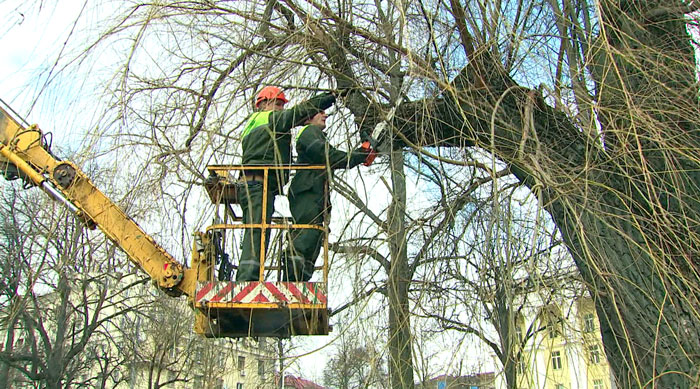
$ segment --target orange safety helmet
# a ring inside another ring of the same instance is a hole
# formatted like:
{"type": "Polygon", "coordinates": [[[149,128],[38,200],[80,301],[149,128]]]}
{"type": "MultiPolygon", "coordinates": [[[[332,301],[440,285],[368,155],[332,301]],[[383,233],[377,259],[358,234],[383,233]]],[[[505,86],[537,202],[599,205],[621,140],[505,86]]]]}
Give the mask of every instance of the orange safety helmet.
{"type": "Polygon", "coordinates": [[[262,101],[267,100],[281,100],[285,103],[289,102],[280,88],[273,86],[266,86],[259,92],[256,99],[255,105],[256,109],[262,101]]]}

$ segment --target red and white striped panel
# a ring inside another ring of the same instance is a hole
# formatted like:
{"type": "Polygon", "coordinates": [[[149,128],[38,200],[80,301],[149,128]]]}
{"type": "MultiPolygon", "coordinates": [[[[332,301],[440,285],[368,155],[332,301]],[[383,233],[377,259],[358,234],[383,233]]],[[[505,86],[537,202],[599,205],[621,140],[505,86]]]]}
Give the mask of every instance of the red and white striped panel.
{"type": "Polygon", "coordinates": [[[295,304],[327,304],[327,298],[324,283],[302,282],[246,282],[214,281],[212,282],[198,282],[198,287],[195,296],[195,303],[206,303],[210,302],[223,303],[272,303],[295,304]]]}

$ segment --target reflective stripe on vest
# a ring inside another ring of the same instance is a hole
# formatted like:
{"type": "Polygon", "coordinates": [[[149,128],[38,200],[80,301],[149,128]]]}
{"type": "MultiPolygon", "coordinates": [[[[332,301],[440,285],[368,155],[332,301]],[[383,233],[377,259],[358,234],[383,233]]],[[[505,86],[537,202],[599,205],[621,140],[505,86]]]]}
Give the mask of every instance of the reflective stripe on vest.
{"type": "Polygon", "coordinates": [[[309,125],[304,126],[301,130],[299,130],[296,136],[296,140],[298,140],[301,135],[308,126],[309,128],[309,125]]]}
{"type": "Polygon", "coordinates": [[[264,111],[262,112],[256,112],[252,114],[246,126],[243,131],[242,138],[244,138],[254,129],[260,126],[269,124],[269,116],[272,111],[264,111]]]}

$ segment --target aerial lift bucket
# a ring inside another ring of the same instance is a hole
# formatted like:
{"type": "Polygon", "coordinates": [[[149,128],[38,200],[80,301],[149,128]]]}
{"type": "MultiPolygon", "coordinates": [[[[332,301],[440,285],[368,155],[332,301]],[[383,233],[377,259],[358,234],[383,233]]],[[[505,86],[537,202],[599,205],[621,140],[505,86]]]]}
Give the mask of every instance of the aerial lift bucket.
{"type": "Polygon", "coordinates": [[[328,248],[327,225],[295,225],[282,218],[273,218],[271,224],[251,225],[242,224],[242,219],[236,215],[231,206],[238,203],[236,179],[241,170],[257,169],[262,171],[264,178],[263,190],[266,190],[267,176],[272,169],[324,169],[324,166],[293,165],[284,167],[266,166],[217,165],[208,167],[210,175],[205,187],[211,200],[224,213],[223,222],[208,227],[207,232],[200,235],[193,251],[193,268],[198,268],[198,281],[192,302],[196,311],[195,332],[208,337],[287,337],[299,335],[327,335],[331,329],[328,323],[329,311],[327,306],[328,248]],[[214,279],[217,250],[222,250],[212,239],[215,233],[231,234],[246,228],[261,228],[264,240],[266,228],[282,231],[294,228],[313,228],[322,230],[324,236],[323,265],[318,268],[322,270],[322,280],[318,282],[281,282],[280,266],[274,266],[269,255],[261,251],[260,281],[218,281],[214,279]],[[265,280],[266,275],[271,275],[277,280],[265,280]]]}

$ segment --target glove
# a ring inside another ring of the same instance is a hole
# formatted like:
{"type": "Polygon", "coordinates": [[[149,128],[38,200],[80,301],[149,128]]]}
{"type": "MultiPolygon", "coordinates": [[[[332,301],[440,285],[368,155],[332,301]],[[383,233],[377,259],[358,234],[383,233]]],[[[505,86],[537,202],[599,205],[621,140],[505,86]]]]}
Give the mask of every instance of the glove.
{"type": "Polygon", "coordinates": [[[369,141],[364,141],[361,146],[360,150],[364,151],[367,155],[364,162],[363,163],[364,166],[370,166],[376,158],[377,154],[371,147],[369,141]]]}
{"type": "Polygon", "coordinates": [[[370,152],[371,151],[363,147],[359,147],[350,153],[350,157],[349,168],[353,168],[360,165],[365,163],[370,152]]]}

